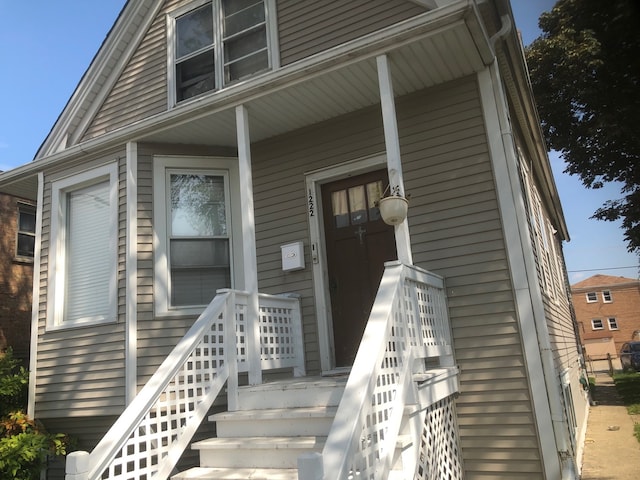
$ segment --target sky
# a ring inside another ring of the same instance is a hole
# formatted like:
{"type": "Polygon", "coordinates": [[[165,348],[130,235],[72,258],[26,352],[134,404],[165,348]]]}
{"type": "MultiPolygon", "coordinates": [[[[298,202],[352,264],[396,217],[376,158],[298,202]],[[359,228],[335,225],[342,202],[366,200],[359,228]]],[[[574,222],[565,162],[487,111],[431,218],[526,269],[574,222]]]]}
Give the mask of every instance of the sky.
{"type": "MultiPolygon", "coordinates": [[[[38,1],[36,9],[31,1],[0,0],[0,90],[2,97],[0,104],[0,171],[11,169],[31,161],[76,88],[122,8],[126,0],[72,0],[38,1]]],[[[598,221],[590,218],[605,200],[620,197],[619,187],[611,185],[599,190],[591,190],[584,188],[578,178],[563,173],[564,165],[556,152],[549,154],[571,239],[563,245],[570,283],[575,283],[596,274],[600,274],[638,278],[638,257],[627,252],[620,223],[598,221]]],[[[539,35],[537,22],[541,13],[552,8],[555,0],[511,0],[517,27],[526,46],[539,35]]]]}

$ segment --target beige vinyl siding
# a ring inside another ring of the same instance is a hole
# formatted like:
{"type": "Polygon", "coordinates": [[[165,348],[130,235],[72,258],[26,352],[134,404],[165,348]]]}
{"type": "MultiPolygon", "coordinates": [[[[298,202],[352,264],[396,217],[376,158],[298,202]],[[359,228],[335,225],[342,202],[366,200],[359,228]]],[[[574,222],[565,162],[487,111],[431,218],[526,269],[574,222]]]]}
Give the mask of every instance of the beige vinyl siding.
{"type": "Polygon", "coordinates": [[[311,268],[292,272],[282,272],[280,246],[295,241],[304,241],[306,265],[311,265],[307,212],[307,193],[305,189],[305,172],[380,152],[384,149],[383,137],[378,106],[310,127],[298,130],[290,134],[252,145],[253,173],[259,291],[274,294],[292,292],[302,295],[302,309],[306,367],[309,373],[319,373],[320,363],[311,268]]]}
{"type": "Polygon", "coordinates": [[[90,139],[131,124],[156,114],[168,110],[167,79],[166,14],[178,7],[189,2],[184,0],[168,0],[153,21],[143,40],[134,53],[117,81],[83,135],[82,141],[90,139]]]}
{"type": "Polygon", "coordinates": [[[124,304],[125,300],[124,277],[126,222],[124,218],[124,206],[125,196],[124,187],[125,170],[124,153],[116,152],[68,169],[63,175],[69,175],[117,160],[119,171],[119,220],[117,272],[118,284],[118,321],[114,323],[87,326],[51,331],[46,331],[47,293],[53,293],[53,289],[48,289],[48,272],[50,247],[52,182],[61,177],[61,173],[55,172],[45,175],[43,206],[43,232],[41,250],[40,293],[38,317],[37,371],[35,397],[35,417],[41,419],[63,417],[114,415],[120,413],[124,405],[124,331],[125,325],[124,304]]]}
{"type": "Polygon", "coordinates": [[[456,360],[461,370],[461,395],[456,402],[466,477],[470,479],[507,477],[542,478],[542,471],[536,427],[508,264],[492,169],[487,147],[480,102],[475,81],[470,78],[420,97],[398,100],[399,123],[405,188],[411,196],[409,219],[414,263],[445,276],[454,340],[456,360]]]}
{"type": "Polygon", "coordinates": [[[412,2],[403,0],[351,0],[347,2],[340,0],[315,1],[311,0],[278,0],[277,7],[281,65],[286,65],[306,57],[381,29],[425,12],[427,10],[412,2]]]}
{"type": "MultiPolygon", "coordinates": [[[[542,470],[534,416],[508,264],[478,92],[475,79],[472,77],[396,100],[406,191],[411,195],[409,222],[415,264],[445,276],[458,363],[461,369],[461,394],[457,402],[466,478],[541,478],[542,470]]],[[[296,240],[305,241],[306,262],[310,261],[308,240],[307,201],[304,178],[306,172],[385,151],[380,108],[377,106],[253,145],[252,150],[260,290],[275,293],[290,291],[302,293],[307,363],[309,370],[318,369],[316,321],[314,317],[310,269],[288,273],[281,272],[279,245],[296,240]]]]}

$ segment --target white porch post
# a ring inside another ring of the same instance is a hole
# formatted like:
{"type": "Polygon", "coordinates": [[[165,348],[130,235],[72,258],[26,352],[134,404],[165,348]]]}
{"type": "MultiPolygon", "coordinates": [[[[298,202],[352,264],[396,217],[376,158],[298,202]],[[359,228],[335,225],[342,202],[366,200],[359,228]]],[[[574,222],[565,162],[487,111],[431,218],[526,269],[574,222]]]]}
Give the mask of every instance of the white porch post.
{"type": "Polygon", "coordinates": [[[137,143],[129,142],[126,146],[126,164],[127,168],[126,189],[127,206],[126,215],[127,219],[126,262],[126,314],[125,381],[125,396],[127,405],[131,404],[137,393],[137,271],[137,237],[138,233],[137,208],[137,168],[138,156],[137,143]]]}
{"type": "MultiPolygon", "coordinates": [[[[381,55],[376,58],[382,111],[387,160],[387,166],[390,185],[389,186],[390,191],[396,191],[400,195],[405,196],[397,123],[392,82],[387,56],[381,55]]],[[[412,265],[412,258],[408,222],[406,218],[401,224],[394,226],[398,259],[402,264],[412,265]]]]}
{"type": "Polygon", "coordinates": [[[253,385],[262,383],[262,375],[260,361],[260,344],[257,263],[255,228],[250,147],[250,141],[247,108],[243,105],[238,105],[236,109],[236,120],[239,168],[240,194],[242,217],[242,233],[245,289],[249,294],[247,310],[248,328],[247,334],[249,370],[249,383],[253,385]]]}

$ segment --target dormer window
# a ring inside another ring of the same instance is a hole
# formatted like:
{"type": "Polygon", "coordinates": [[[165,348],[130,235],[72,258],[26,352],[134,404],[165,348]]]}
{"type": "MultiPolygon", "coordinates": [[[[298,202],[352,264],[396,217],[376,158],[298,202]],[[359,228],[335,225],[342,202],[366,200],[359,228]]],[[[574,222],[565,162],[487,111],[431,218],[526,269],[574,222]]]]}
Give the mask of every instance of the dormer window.
{"type": "Polygon", "coordinates": [[[215,0],[207,2],[195,2],[173,13],[169,20],[169,56],[170,70],[169,74],[171,98],[172,105],[210,91],[221,89],[239,80],[269,69],[272,65],[267,10],[271,0],[215,0]]]}

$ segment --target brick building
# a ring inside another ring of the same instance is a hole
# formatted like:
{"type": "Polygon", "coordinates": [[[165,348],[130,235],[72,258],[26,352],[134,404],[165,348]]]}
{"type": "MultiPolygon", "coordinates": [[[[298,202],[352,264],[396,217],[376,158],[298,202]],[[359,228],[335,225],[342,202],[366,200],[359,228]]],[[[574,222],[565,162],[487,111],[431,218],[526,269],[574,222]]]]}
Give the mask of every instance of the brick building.
{"type": "Polygon", "coordinates": [[[32,202],[0,193],[0,351],[4,351],[9,346],[13,348],[14,356],[28,365],[29,357],[31,313],[33,265],[35,241],[35,221],[36,209],[32,202]]]}
{"type": "Polygon", "coordinates": [[[623,343],[630,340],[640,340],[640,280],[622,277],[602,275],[595,275],[571,286],[572,298],[579,330],[581,341],[585,348],[585,354],[595,360],[605,358],[608,353],[616,357],[623,343]]]}

